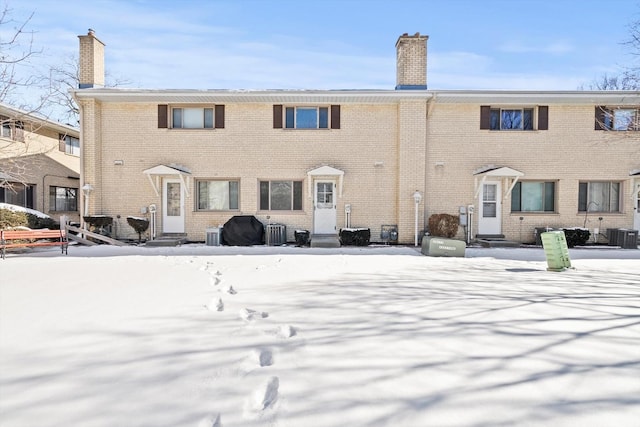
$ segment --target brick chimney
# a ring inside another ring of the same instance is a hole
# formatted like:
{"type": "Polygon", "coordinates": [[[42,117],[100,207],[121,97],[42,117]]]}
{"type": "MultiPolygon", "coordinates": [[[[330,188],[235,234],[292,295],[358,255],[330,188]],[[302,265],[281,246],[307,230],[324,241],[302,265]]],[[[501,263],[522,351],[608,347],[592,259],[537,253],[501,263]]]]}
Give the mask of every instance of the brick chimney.
{"type": "Polygon", "coordinates": [[[396,44],[397,56],[397,71],[396,90],[427,90],[427,44],[428,36],[424,36],[417,33],[412,36],[405,33],[399,37],[396,44]]]}
{"type": "Polygon", "coordinates": [[[104,87],[105,81],[104,54],[104,43],[97,39],[93,30],[89,29],[88,34],[79,36],[79,89],[99,87],[104,87]]]}

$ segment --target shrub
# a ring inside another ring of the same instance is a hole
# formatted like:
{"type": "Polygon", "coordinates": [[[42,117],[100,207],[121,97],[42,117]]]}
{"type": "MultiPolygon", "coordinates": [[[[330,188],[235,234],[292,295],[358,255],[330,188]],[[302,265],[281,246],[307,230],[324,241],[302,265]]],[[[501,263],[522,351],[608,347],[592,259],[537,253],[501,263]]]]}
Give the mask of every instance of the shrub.
{"type": "Polygon", "coordinates": [[[0,209],[0,229],[7,229],[16,227],[21,226],[28,226],[28,220],[26,212],[18,212],[7,209],[0,209]]]}
{"type": "Polygon", "coordinates": [[[429,217],[428,223],[429,231],[430,235],[437,237],[451,238],[455,236],[458,231],[459,221],[459,217],[454,215],[446,214],[434,214],[429,217]]]}
{"type": "Polygon", "coordinates": [[[41,217],[30,213],[26,213],[27,218],[28,222],[28,227],[34,229],[45,229],[43,228],[52,229],[58,229],[59,225],[53,218],[49,217],[41,217]]]}
{"type": "Polygon", "coordinates": [[[569,247],[580,246],[585,245],[588,240],[590,236],[590,233],[588,229],[580,228],[564,228],[563,231],[564,232],[568,248],[569,247]]]}

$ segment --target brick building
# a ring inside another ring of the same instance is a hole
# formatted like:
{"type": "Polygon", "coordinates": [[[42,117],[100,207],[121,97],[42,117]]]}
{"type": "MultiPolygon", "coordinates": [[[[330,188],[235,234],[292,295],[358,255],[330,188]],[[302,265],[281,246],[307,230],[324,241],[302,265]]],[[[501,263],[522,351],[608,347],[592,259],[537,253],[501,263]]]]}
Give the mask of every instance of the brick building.
{"type": "Polygon", "coordinates": [[[0,143],[0,202],[37,210],[46,214],[58,221],[62,214],[75,222],[79,221],[78,197],[80,178],[80,153],[79,132],[77,128],[43,118],[33,113],[22,110],[0,103],[0,122],[1,126],[0,143]]]}
{"type": "Polygon", "coordinates": [[[460,238],[500,237],[523,242],[533,241],[536,227],[640,228],[640,92],[592,91],[482,91],[432,90],[427,88],[427,36],[402,34],[397,41],[397,85],[391,90],[155,90],[104,88],[104,45],[91,33],[80,36],[81,84],[74,94],[81,111],[82,185],[92,186],[86,202],[90,213],[120,218],[118,239],[135,236],[122,217],[146,215],[156,207],[156,234],[183,234],[191,241],[203,241],[206,228],[219,225],[236,215],[253,215],[262,222],[287,225],[287,240],[292,242],[295,229],[309,230],[312,235],[336,235],[341,228],[369,227],[372,241],[380,241],[382,227],[397,226],[398,243],[411,243],[426,230],[428,216],[438,213],[460,214],[468,223],[459,229],[460,238]]]}

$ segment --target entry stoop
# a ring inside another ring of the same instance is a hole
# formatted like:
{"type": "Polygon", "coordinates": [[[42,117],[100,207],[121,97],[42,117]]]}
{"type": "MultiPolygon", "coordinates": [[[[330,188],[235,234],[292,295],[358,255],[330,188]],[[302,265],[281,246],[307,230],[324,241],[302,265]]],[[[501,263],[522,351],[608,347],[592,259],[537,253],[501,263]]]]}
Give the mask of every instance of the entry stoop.
{"type": "Polygon", "coordinates": [[[173,233],[169,234],[165,234],[153,240],[150,240],[145,243],[145,246],[150,247],[174,247],[179,246],[187,242],[186,234],[178,233],[173,233]]]}
{"type": "Polygon", "coordinates": [[[315,248],[337,248],[342,247],[339,240],[338,235],[315,234],[311,236],[310,243],[310,247],[315,248]]]}
{"type": "Polygon", "coordinates": [[[476,235],[476,242],[482,246],[488,248],[511,247],[519,247],[522,245],[518,242],[512,241],[504,239],[504,235],[476,235]]]}

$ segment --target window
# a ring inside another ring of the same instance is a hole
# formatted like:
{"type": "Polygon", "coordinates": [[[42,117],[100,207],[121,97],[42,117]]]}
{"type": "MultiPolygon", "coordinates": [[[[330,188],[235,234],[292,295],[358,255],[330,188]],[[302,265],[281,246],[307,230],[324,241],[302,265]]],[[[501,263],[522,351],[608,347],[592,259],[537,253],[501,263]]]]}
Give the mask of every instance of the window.
{"type": "Polygon", "coordinates": [[[172,127],[175,128],[196,129],[213,128],[213,108],[172,108],[172,127]]]}
{"type": "Polygon", "coordinates": [[[77,211],[77,189],[75,188],[59,187],[51,186],[49,191],[50,195],[50,202],[49,207],[50,211],[77,211]]]}
{"type": "Polygon", "coordinates": [[[296,128],[297,129],[328,129],[328,107],[286,107],[285,111],[285,128],[290,129],[296,128]]]}
{"type": "Polygon", "coordinates": [[[620,200],[620,188],[621,186],[619,182],[581,182],[579,185],[579,191],[578,210],[581,212],[621,212],[620,200]]]}
{"type": "Polygon", "coordinates": [[[35,205],[34,203],[35,185],[24,184],[13,182],[8,182],[4,187],[0,187],[0,203],[5,203],[33,209],[35,205]]]}
{"type": "Polygon", "coordinates": [[[197,210],[237,210],[239,207],[239,181],[212,180],[208,181],[203,180],[197,182],[197,210]]]}
{"type": "Polygon", "coordinates": [[[555,182],[535,182],[517,182],[512,190],[511,199],[511,212],[555,212],[555,182]]]}
{"type": "Polygon", "coordinates": [[[613,108],[601,106],[596,108],[596,123],[595,130],[601,130],[626,131],[640,131],[640,108],[613,108]]]}
{"type": "Polygon", "coordinates": [[[2,123],[1,136],[7,138],[11,138],[12,134],[11,123],[11,121],[8,117],[0,116],[0,120],[2,123]]]}
{"type": "Polygon", "coordinates": [[[302,181],[260,181],[260,210],[302,210],[302,181]]]}
{"type": "Polygon", "coordinates": [[[488,106],[481,106],[480,129],[495,130],[548,130],[548,106],[539,106],[536,108],[531,107],[523,108],[503,108],[488,106]],[[535,123],[536,113],[537,111],[537,123],[535,123]]]}
{"type": "Polygon", "coordinates": [[[8,117],[4,116],[0,116],[0,121],[2,125],[1,136],[7,138],[12,139],[15,141],[24,142],[24,125],[21,121],[16,121],[8,117]]]}
{"type": "Polygon", "coordinates": [[[195,129],[220,129],[224,128],[225,118],[225,105],[217,105],[209,107],[170,107],[168,104],[158,105],[158,128],[195,129]]]}
{"type": "Polygon", "coordinates": [[[273,128],[298,129],[340,129],[340,105],[322,106],[291,106],[273,105],[273,128]]]}
{"type": "Polygon", "coordinates": [[[533,130],[533,108],[521,109],[497,109],[491,108],[491,123],[490,130],[533,130]]]}
{"type": "Polygon", "coordinates": [[[68,135],[60,134],[60,151],[64,151],[67,154],[76,156],[80,156],[80,146],[79,139],[68,135]]]}

